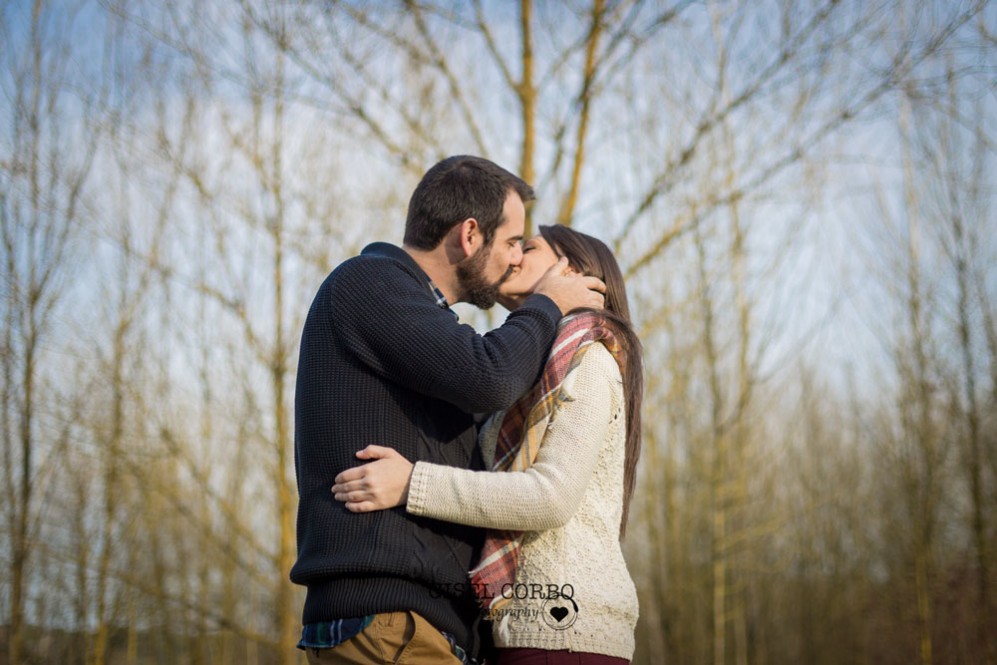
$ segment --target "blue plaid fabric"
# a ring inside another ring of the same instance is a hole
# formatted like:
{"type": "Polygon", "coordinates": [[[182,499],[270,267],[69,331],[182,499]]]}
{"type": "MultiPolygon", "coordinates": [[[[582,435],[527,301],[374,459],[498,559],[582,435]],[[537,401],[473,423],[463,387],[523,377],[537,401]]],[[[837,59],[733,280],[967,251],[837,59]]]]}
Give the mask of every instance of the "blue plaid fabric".
{"type": "Polygon", "coordinates": [[[450,643],[452,651],[455,657],[459,659],[463,665],[478,665],[479,662],[469,657],[465,651],[457,644],[455,638],[450,634],[444,631],[440,631],[446,640],[450,643]]]}
{"type": "Polygon", "coordinates": [[[374,614],[361,617],[354,617],[304,625],[301,639],[297,645],[297,649],[322,649],[335,647],[357,635],[373,622],[374,614]]]}

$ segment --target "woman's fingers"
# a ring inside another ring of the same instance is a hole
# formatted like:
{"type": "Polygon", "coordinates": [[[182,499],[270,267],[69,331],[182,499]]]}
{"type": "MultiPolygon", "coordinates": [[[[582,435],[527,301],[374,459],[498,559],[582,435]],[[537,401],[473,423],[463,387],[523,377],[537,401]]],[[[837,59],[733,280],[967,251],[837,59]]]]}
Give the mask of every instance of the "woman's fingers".
{"type": "Polygon", "coordinates": [[[359,513],[376,511],[388,507],[381,502],[375,494],[362,490],[341,492],[335,494],[335,499],[345,504],[346,509],[352,512],[359,513]]]}
{"type": "Polygon", "coordinates": [[[347,472],[343,472],[336,477],[333,487],[333,491],[347,491],[351,489],[361,489],[369,486],[368,478],[366,473],[362,472],[355,474],[350,474],[347,472]]]}
{"type": "Polygon", "coordinates": [[[347,509],[353,512],[367,512],[389,508],[403,504],[407,497],[407,483],[413,465],[394,449],[382,446],[371,445],[357,452],[357,457],[373,460],[366,464],[348,469],[338,474],[331,489],[335,499],[346,504],[347,509]]]}
{"type": "Polygon", "coordinates": [[[352,503],[370,500],[376,497],[365,490],[354,490],[352,491],[342,491],[334,492],[334,497],[337,501],[349,503],[352,503]]]}
{"type": "Polygon", "coordinates": [[[372,460],[380,459],[392,456],[394,454],[399,454],[393,448],[371,444],[356,453],[356,456],[361,459],[372,460]]]}
{"type": "Polygon", "coordinates": [[[362,480],[366,475],[367,472],[366,465],[355,467],[353,467],[343,471],[336,476],[334,480],[335,484],[342,484],[350,482],[362,480]]]}
{"type": "Polygon", "coordinates": [[[344,482],[338,482],[332,486],[333,493],[345,493],[359,491],[366,491],[370,489],[370,485],[365,477],[357,480],[344,482]]]}
{"type": "Polygon", "coordinates": [[[380,509],[388,506],[384,504],[383,498],[374,490],[367,486],[366,482],[350,482],[352,483],[338,484],[333,486],[332,490],[335,500],[346,503],[346,508],[354,512],[367,512],[380,509]]]}

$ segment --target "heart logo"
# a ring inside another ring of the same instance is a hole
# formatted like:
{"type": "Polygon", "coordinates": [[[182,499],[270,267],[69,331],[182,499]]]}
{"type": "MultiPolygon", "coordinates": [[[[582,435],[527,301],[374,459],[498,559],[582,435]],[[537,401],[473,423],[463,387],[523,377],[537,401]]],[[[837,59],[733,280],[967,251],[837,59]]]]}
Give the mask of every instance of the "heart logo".
{"type": "Polygon", "coordinates": [[[560,631],[568,629],[574,624],[578,616],[579,608],[573,599],[559,594],[557,597],[550,597],[545,601],[541,615],[542,620],[549,628],[560,631]]]}

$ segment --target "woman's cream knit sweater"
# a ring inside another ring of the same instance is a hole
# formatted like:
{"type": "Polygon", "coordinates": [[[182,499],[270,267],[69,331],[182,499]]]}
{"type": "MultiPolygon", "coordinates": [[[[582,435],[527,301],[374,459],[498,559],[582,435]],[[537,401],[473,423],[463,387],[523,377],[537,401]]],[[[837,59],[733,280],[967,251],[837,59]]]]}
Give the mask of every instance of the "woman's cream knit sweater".
{"type": "MultiPolygon", "coordinates": [[[[533,466],[524,472],[499,473],[481,472],[418,462],[412,473],[407,509],[411,513],[457,523],[500,529],[525,530],[515,586],[506,592],[514,598],[499,610],[492,630],[498,647],[522,647],[596,653],[632,659],[638,608],[636,592],[621,551],[618,536],[621,521],[626,428],[621,374],[615,361],[603,345],[596,343],[585,354],[579,366],[568,376],[533,466]],[[554,588],[571,599],[554,597],[554,588]]],[[[480,442],[486,461],[492,460],[502,412],[493,415],[481,432],[480,442]]]]}

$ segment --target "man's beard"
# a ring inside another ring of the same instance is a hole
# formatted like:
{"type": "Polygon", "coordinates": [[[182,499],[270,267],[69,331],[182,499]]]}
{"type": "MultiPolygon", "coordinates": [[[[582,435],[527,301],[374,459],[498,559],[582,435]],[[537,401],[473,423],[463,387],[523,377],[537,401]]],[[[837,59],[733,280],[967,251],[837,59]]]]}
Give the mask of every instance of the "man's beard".
{"type": "Polygon", "coordinates": [[[461,291],[460,300],[471,304],[481,309],[488,309],[495,305],[498,297],[501,284],[512,274],[514,267],[510,266],[505,273],[494,283],[489,283],[483,274],[491,252],[491,247],[482,247],[477,253],[461,262],[456,267],[458,285],[461,291]]]}

